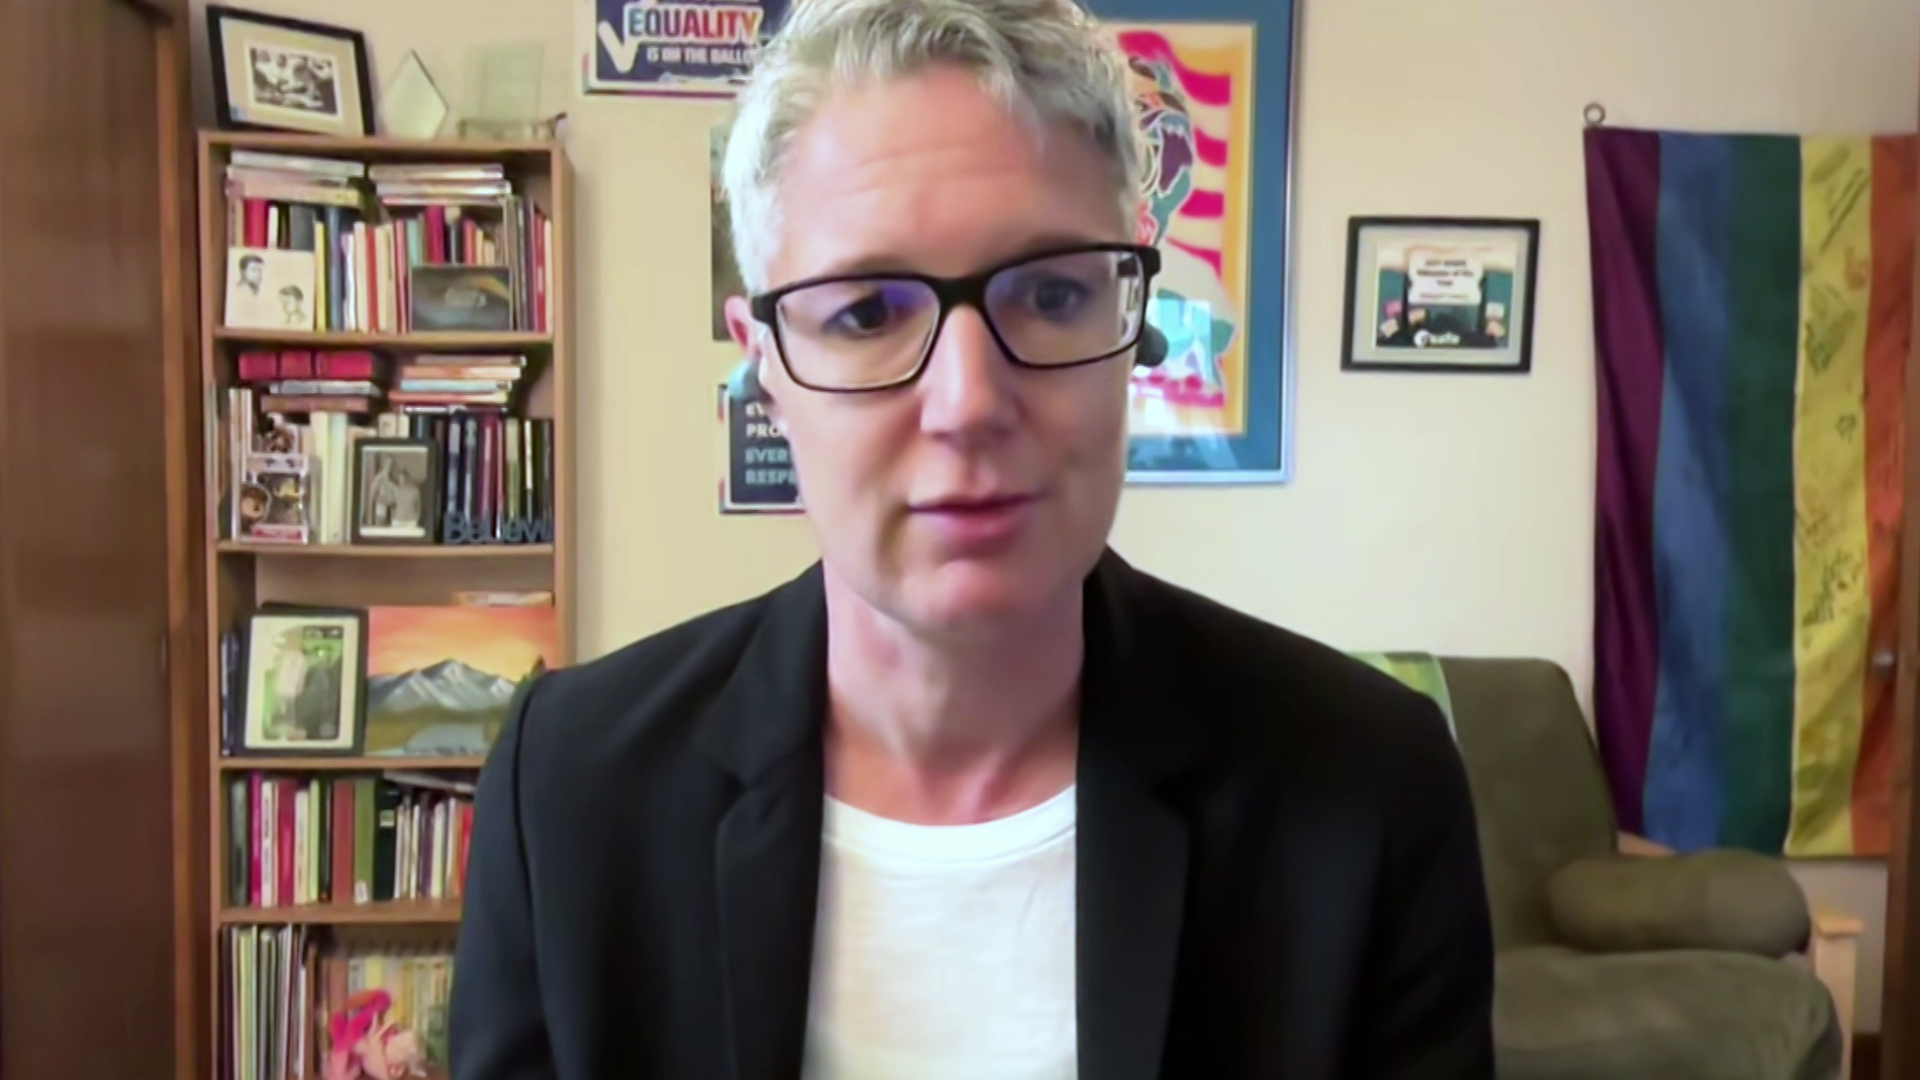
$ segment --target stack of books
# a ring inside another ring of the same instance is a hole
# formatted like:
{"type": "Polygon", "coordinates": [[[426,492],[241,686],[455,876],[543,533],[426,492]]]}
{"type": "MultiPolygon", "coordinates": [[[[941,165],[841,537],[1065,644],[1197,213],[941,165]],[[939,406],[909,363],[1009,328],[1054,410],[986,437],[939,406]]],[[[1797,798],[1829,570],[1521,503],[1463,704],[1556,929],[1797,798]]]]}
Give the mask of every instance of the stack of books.
{"type": "Polygon", "coordinates": [[[363,416],[378,411],[386,393],[378,382],[380,364],[374,353],[363,351],[325,351],[289,350],[243,352],[238,359],[238,376],[262,413],[275,414],[343,413],[363,416]]]}
{"type": "Polygon", "coordinates": [[[486,356],[432,355],[411,358],[399,368],[391,401],[397,406],[422,410],[500,407],[508,405],[525,369],[525,356],[486,356]]]}

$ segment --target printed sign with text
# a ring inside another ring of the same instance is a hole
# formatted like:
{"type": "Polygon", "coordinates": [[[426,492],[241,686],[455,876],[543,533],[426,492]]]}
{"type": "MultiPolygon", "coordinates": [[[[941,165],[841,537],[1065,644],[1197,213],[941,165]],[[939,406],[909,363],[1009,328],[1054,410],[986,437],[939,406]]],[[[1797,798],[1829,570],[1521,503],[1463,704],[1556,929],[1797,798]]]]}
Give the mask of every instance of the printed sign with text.
{"type": "Polygon", "coordinates": [[[582,5],[585,91],[590,94],[634,94],[689,97],[732,97],[743,84],[759,49],[782,20],[791,0],[578,0],[582,5]]]}

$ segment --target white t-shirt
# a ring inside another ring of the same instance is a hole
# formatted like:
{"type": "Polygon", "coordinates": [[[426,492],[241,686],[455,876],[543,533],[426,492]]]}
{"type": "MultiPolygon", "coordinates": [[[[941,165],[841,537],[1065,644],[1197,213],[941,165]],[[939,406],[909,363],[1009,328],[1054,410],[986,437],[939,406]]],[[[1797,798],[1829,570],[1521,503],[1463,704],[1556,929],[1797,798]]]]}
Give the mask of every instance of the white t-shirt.
{"type": "Polygon", "coordinates": [[[884,819],[829,799],[825,811],[821,885],[804,1078],[813,1080],[1074,1080],[1077,1074],[1075,963],[1075,791],[1071,787],[1049,801],[1010,817],[969,826],[922,826],[884,819]]]}

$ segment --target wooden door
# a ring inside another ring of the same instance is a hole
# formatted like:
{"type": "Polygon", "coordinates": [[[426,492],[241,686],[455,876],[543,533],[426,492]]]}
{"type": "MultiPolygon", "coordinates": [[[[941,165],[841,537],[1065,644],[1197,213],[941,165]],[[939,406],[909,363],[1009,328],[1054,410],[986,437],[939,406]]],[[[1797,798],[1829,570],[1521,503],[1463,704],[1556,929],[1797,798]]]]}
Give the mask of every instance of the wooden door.
{"type": "Polygon", "coordinates": [[[198,1067],[191,1024],[176,1008],[205,974],[195,967],[188,874],[175,873],[179,748],[169,712],[188,700],[167,659],[188,643],[177,606],[191,584],[181,578],[183,479],[190,410],[180,378],[186,338],[181,217],[186,37],[184,4],[154,0],[0,0],[0,1080],[180,1076],[198,1067]]]}

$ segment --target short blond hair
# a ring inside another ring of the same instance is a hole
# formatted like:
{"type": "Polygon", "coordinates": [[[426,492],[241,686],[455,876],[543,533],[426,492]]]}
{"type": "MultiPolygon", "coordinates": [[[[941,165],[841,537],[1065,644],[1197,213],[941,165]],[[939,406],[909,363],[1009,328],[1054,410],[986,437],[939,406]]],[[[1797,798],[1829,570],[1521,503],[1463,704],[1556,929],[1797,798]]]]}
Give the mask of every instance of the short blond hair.
{"type": "Polygon", "coordinates": [[[763,291],[782,220],[778,194],[781,163],[793,136],[834,89],[907,76],[938,65],[956,65],[976,74],[985,88],[1017,115],[1046,129],[1065,127],[1089,139],[1110,164],[1116,204],[1129,228],[1137,209],[1141,162],[1123,55],[1073,0],[800,0],[760,56],[748,86],[742,91],[723,166],[737,264],[749,291],[763,291]]]}

